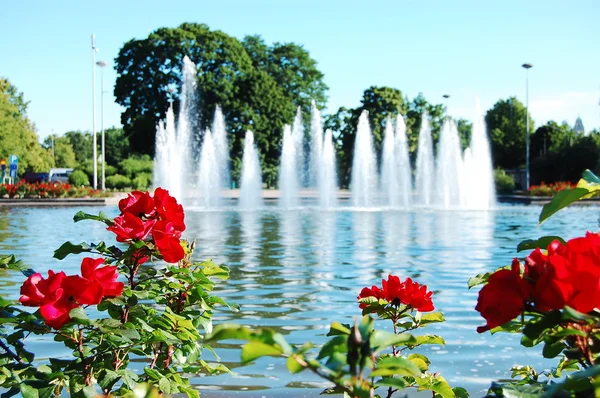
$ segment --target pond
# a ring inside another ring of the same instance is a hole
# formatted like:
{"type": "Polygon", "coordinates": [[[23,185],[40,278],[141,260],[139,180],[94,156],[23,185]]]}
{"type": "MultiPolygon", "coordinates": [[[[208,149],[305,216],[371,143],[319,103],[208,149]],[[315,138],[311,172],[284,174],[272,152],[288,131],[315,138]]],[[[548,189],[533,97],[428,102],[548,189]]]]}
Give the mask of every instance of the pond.
{"type": "MultiPolygon", "coordinates": [[[[433,290],[436,309],[444,313],[447,321],[424,331],[441,335],[447,344],[420,349],[432,360],[431,371],[440,371],[453,386],[464,386],[474,396],[481,396],[492,381],[509,377],[509,369],[516,364],[529,364],[541,369],[548,366],[536,349],[522,349],[517,335],[477,334],[475,328],[485,323],[475,310],[478,289],[467,290],[468,277],[509,264],[520,241],[545,235],[580,236],[587,230],[598,231],[598,207],[574,207],[562,211],[538,228],[537,219],[541,208],[534,206],[503,206],[488,212],[467,212],[419,210],[405,211],[361,211],[343,207],[335,211],[323,211],[308,207],[287,211],[268,206],[261,212],[239,212],[233,208],[207,212],[190,209],[186,212],[186,237],[197,241],[196,260],[210,259],[231,267],[231,278],[219,288],[218,295],[241,305],[242,311],[234,314],[224,310],[216,313],[215,323],[234,322],[252,326],[269,326],[285,334],[288,341],[295,344],[311,341],[316,344],[323,344],[330,323],[334,320],[349,324],[360,312],[355,299],[362,287],[380,283],[390,272],[404,278],[409,276],[433,290]]],[[[78,209],[95,214],[101,209],[113,217],[119,211],[115,208],[30,208],[0,208],[0,254],[12,253],[36,270],[62,269],[69,273],[77,273],[80,262],[79,257],[69,257],[62,262],[52,258],[53,251],[65,241],[111,241],[112,237],[99,223],[88,221],[75,224],[70,220],[78,209]]],[[[240,348],[233,344],[221,344],[216,348],[223,361],[237,374],[207,377],[193,376],[191,381],[207,397],[245,396],[249,397],[316,396],[326,384],[308,372],[293,376],[289,374],[282,358],[264,358],[244,367],[239,367],[240,348]]],[[[0,272],[0,296],[16,300],[23,277],[15,272],[0,272]]],[[[56,355],[48,341],[32,341],[35,351],[41,350],[44,356],[56,355]]],[[[213,360],[212,354],[205,352],[207,360],[213,360]]],[[[388,328],[383,322],[376,327],[388,328]]]]}

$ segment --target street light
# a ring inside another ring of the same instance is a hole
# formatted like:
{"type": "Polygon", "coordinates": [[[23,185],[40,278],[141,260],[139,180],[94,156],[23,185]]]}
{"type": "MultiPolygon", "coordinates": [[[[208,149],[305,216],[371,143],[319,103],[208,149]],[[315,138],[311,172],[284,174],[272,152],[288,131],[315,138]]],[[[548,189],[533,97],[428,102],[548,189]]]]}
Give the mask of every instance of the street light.
{"type": "Polygon", "coordinates": [[[93,34],[91,35],[92,41],[92,59],[93,81],[93,188],[97,190],[97,148],[96,125],[96,104],[95,100],[96,88],[95,84],[96,78],[96,66],[95,55],[98,50],[95,44],[95,35],[93,34]]]}
{"type": "Polygon", "coordinates": [[[105,184],[105,138],[104,123],[103,125],[104,119],[104,96],[105,90],[104,92],[103,77],[103,69],[107,64],[103,61],[99,61],[95,64],[101,68],[101,186],[103,191],[107,190],[106,189],[105,184]]]}
{"type": "Polygon", "coordinates": [[[529,127],[530,121],[529,123],[528,100],[528,70],[534,66],[528,63],[525,63],[521,66],[526,69],[526,165],[525,186],[525,190],[529,192],[530,182],[530,154],[529,148],[530,142],[529,131],[529,127]]]}

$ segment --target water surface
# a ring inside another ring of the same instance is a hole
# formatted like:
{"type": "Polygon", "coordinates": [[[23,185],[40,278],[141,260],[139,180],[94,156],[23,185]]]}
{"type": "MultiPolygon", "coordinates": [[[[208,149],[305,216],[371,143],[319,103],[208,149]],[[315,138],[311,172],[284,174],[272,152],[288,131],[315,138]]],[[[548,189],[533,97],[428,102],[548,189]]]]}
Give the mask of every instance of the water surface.
{"type": "MultiPolygon", "coordinates": [[[[537,223],[540,207],[507,206],[484,212],[435,211],[422,209],[407,211],[356,211],[348,207],[335,211],[322,211],[308,206],[285,212],[273,206],[257,212],[239,212],[232,208],[218,211],[186,211],[186,237],[197,240],[195,259],[200,260],[210,258],[231,268],[231,279],[219,287],[218,295],[241,305],[241,313],[217,312],[215,322],[235,322],[247,325],[272,327],[284,334],[290,343],[300,344],[306,341],[322,344],[332,319],[349,324],[360,312],[356,303],[356,296],[362,287],[377,284],[391,272],[404,278],[409,276],[433,290],[435,307],[446,315],[447,322],[424,330],[444,337],[446,345],[418,349],[432,359],[431,371],[440,371],[453,386],[464,386],[475,396],[481,396],[491,381],[509,377],[509,368],[516,364],[531,364],[541,369],[552,363],[542,361],[537,349],[522,349],[517,335],[479,335],[474,329],[485,322],[474,310],[478,289],[467,290],[467,280],[471,276],[506,265],[517,255],[516,246],[521,240],[556,234],[569,238],[582,235],[585,230],[598,230],[598,207],[576,207],[564,210],[538,228],[537,223]]],[[[31,208],[0,208],[0,254],[13,253],[35,270],[62,269],[69,273],[78,272],[80,257],[71,257],[61,262],[52,258],[53,251],[67,239],[75,242],[113,239],[101,224],[89,221],[74,224],[71,217],[78,209],[97,214],[100,208],[31,208]]],[[[308,372],[292,376],[286,371],[284,358],[264,358],[244,367],[239,367],[239,347],[225,343],[216,349],[223,361],[236,372],[236,376],[192,377],[192,382],[208,397],[246,396],[259,397],[290,396],[316,396],[326,384],[308,372]]],[[[22,276],[13,272],[0,271],[0,295],[17,299],[22,276]]],[[[33,341],[45,356],[57,355],[45,341],[33,341]]],[[[102,210],[115,216],[118,209],[106,207],[102,210]]],[[[386,322],[376,326],[387,329],[386,322]]]]}

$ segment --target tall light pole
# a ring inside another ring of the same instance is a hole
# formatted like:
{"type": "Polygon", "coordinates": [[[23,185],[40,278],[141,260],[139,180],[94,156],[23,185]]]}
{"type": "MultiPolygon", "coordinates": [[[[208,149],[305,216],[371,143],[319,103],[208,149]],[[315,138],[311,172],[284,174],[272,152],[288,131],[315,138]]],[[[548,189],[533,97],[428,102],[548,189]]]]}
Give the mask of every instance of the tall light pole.
{"type": "Polygon", "coordinates": [[[530,153],[529,149],[530,143],[529,124],[530,124],[529,118],[528,105],[528,70],[534,66],[528,63],[525,63],[521,66],[526,69],[526,163],[525,186],[525,190],[529,192],[530,182],[530,153]]]}
{"type": "Polygon", "coordinates": [[[99,61],[95,64],[101,68],[101,186],[103,191],[106,191],[105,184],[105,138],[104,123],[103,125],[104,120],[104,116],[103,112],[104,108],[104,96],[105,90],[104,92],[103,77],[103,69],[107,64],[103,61],[99,61]]]}
{"type": "Polygon", "coordinates": [[[91,35],[92,41],[92,59],[93,81],[93,141],[93,188],[97,190],[97,148],[96,125],[96,103],[95,99],[96,89],[96,66],[95,55],[98,50],[95,45],[95,35],[93,34],[91,35]]]}

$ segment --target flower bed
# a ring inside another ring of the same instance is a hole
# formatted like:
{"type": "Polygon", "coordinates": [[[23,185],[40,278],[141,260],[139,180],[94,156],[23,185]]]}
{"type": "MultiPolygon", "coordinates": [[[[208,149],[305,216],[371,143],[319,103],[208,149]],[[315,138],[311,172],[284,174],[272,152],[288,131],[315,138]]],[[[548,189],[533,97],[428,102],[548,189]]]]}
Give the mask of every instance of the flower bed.
{"type": "Polygon", "coordinates": [[[24,179],[15,184],[0,184],[0,198],[10,199],[29,198],[77,198],[100,197],[106,196],[103,192],[92,188],[83,186],[79,187],[69,184],[57,182],[46,182],[28,183],[24,179]]]}
{"type": "Polygon", "coordinates": [[[551,196],[558,192],[571,189],[576,188],[577,184],[566,181],[561,181],[553,183],[547,184],[543,182],[539,185],[532,185],[529,189],[528,194],[532,196],[551,196]]]}

